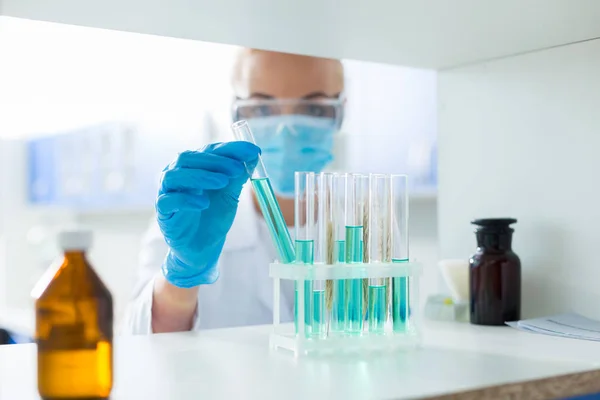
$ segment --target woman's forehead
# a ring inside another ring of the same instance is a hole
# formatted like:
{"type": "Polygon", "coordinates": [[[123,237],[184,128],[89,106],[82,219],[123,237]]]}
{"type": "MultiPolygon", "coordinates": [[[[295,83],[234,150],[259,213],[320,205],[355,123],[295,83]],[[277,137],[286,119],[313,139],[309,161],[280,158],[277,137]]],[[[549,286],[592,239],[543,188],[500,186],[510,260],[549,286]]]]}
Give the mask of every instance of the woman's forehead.
{"type": "Polygon", "coordinates": [[[244,55],[237,66],[239,70],[234,80],[236,95],[243,98],[255,97],[300,98],[317,93],[322,93],[326,96],[334,96],[343,91],[343,69],[341,63],[337,60],[263,51],[255,51],[244,55]]]}

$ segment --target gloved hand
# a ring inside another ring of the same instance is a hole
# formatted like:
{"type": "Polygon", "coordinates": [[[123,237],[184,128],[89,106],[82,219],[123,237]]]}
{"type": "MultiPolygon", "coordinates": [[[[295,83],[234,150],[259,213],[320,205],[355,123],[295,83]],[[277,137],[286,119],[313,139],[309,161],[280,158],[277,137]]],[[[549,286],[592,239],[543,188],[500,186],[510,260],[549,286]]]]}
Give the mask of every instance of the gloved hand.
{"type": "Polygon", "coordinates": [[[216,265],[224,244],[226,236],[234,220],[242,187],[249,177],[245,164],[252,171],[257,162],[260,149],[251,142],[234,142],[210,144],[199,151],[187,151],[180,154],[163,172],[156,204],[158,224],[170,249],[162,266],[162,271],[167,281],[176,286],[186,288],[215,282],[219,275],[216,265]]]}

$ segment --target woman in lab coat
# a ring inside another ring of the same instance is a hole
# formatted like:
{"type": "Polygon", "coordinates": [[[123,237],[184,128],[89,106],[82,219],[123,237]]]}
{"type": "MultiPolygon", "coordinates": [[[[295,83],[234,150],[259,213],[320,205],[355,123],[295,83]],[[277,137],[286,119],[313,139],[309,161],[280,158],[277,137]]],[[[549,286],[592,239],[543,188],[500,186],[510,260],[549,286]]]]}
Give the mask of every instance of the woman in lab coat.
{"type": "MultiPolygon", "coordinates": [[[[335,60],[246,49],[239,53],[234,67],[233,84],[236,97],[232,108],[233,120],[246,119],[250,125],[260,148],[246,142],[212,144],[201,150],[182,153],[164,170],[156,203],[157,219],[146,235],[140,257],[139,280],[123,325],[127,333],[142,334],[270,323],[272,319],[272,282],[268,275],[268,266],[277,256],[255,198],[247,183],[248,176],[243,164],[255,162],[260,151],[287,224],[293,227],[293,171],[320,171],[332,161],[333,136],[339,128],[342,119],[344,82],[342,64],[335,60]]],[[[282,289],[282,320],[292,321],[294,297],[292,284],[282,289]]]]}

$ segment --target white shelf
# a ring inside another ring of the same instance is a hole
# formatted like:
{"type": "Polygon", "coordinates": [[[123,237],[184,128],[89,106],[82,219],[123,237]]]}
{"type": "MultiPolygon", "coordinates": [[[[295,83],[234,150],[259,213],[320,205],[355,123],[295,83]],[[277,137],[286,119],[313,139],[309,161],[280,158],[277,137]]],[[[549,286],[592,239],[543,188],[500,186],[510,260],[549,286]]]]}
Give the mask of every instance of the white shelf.
{"type": "MultiPolygon", "coordinates": [[[[220,399],[271,399],[304,400],[308,398],[321,398],[350,400],[370,398],[385,399],[420,398],[461,392],[496,385],[524,382],[529,380],[551,378],[566,374],[598,369],[598,343],[573,340],[528,333],[507,327],[480,327],[468,324],[427,322],[425,326],[425,339],[420,349],[395,352],[372,357],[358,356],[293,359],[291,355],[269,350],[269,336],[273,327],[264,326],[126,337],[115,337],[115,384],[111,400],[135,399],[156,400],[161,399],[194,400],[199,398],[220,399]]],[[[35,345],[0,346],[0,394],[2,399],[39,400],[36,392],[35,345]]],[[[553,386],[553,382],[546,382],[545,388],[553,386]]],[[[516,390],[516,396],[527,394],[516,390]]]]}
{"type": "Polygon", "coordinates": [[[570,0],[507,0],[500,2],[473,0],[435,1],[386,0],[358,1],[310,0],[285,2],[274,0],[196,0],[114,0],[92,1],[70,0],[3,0],[0,13],[7,16],[134,32],[231,44],[298,53],[381,62],[417,67],[439,69],[600,37],[600,2],[593,0],[579,0],[575,7],[570,0]]]}

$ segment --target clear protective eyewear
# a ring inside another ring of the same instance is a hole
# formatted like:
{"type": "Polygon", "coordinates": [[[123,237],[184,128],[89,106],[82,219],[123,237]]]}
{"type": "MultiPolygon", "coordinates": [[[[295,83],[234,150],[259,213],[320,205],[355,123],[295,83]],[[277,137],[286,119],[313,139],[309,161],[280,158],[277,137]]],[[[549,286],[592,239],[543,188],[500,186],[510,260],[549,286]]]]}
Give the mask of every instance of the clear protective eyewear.
{"type": "Polygon", "coordinates": [[[297,99],[236,99],[233,104],[232,115],[234,121],[253,119],[253,118],[292,114],[324,118],[330,118],[336,122],[336,126],[340,127],[343,117],[343,98],[341,96],[337,98],[297,99]]]}

